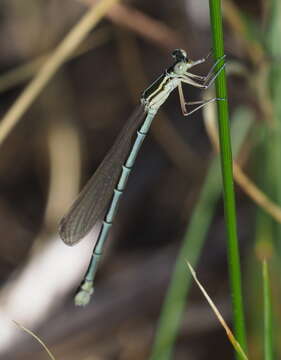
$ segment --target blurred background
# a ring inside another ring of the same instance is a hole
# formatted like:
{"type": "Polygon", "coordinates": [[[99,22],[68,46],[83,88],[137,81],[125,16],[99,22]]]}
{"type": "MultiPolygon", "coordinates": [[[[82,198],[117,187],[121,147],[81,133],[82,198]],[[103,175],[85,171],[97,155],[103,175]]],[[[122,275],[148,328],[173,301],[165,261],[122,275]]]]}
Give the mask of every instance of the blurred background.
{"type": "MultiPolygon", "coordinates": [[[[50,59],[56,48],[97,1],[91,0],[2,0],[0,11],[0,70],[1,111],[0,136],[0,280],[0,359],[46,359],[47,355],[35,340],[16,326],[11,320],[17,321],[41,337],[59,360],[121,359],[148,359],[154,341],[161,309],[181,244],[192,240],[198,253],[198,275],[228,323],[232,323],[223,207],[219,168],[214,169],[210,178],[210,165],[215,161],[216,153],[205,128],[215,116],[211,107],[186,118],[182,115],[176,90],[168,99],[154,121],[150,132],[140,152],[116,217],[97,276],[95,294],[89,306],[80,309],[73,305],[73,296],[86,270],[98,232],[100,224],[77,246],[69,249],[58,237],[58,224],[82,187],[97,168],[128,118],[138,104],[142,91],[172,63],[171,50],[183,47],[194,60],[207,55],[212,47],[208,2],[195,0],[155,1],[128,1],[113,5],[69,55],[61,60],[61,65],[44,81],[50,59]],[[28,85],[39,73],[42,83],[33,91],[25,92],[28,85]]],[[[280,106],[281,66],[280,61],[281,11],[278,1],[222,0],[223,9],[231,122],[239,146],[236,150],[238,169],[236,192],[238,227],[250,357],[262,360],[262,292],[260,259],[266,255],[270,260],[276,340],[278,346],[280,316],[280,267],[281,177],[280,106]],[[241,127],[249,126],[242,137],[241,127]]],[[[191,283],[173,350],[172,359],[188,359],[233,358],[233,352],[223,330],[196,286],[191,283]]],[[[185,85],[184,92],[189,101],[202,99],[202,92],[185,85]]],[[[194,74],[205,75],[213,64],[210,57],[207,62],[194,69],[194,74]]],[[[182,288],[189,273],[186,267],[178,284],[182,288]]],[[[277,359],[281,351],[276,345],[277,359]]]]}

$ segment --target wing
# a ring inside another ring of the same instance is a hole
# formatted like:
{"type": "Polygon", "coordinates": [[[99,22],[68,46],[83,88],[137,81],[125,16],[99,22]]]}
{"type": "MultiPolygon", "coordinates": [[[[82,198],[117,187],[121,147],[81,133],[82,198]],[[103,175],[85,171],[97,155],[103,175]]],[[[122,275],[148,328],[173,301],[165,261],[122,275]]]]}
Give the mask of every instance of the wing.
{"type": "Polygon", "coordinates": [[[93,227],[97,221],[105,212],[113,193],[113,191],[119,178],[122,166],[127,158],[131,145],[131,141],[137,130],[143,122],[146,115],[143,105],[140,105],[134,112],[124,127],[110,150],[96,171],[82,190],[66,215],[62,219],[59,226],[59,232],[62,239],[66,244],[72,246],[79,242],[93,227]]]}

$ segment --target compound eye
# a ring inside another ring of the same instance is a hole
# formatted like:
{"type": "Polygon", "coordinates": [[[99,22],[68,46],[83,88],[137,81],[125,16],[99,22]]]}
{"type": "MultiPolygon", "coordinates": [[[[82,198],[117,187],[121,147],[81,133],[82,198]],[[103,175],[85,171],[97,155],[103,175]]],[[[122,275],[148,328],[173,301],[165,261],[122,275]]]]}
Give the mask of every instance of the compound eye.
{"type": "Polygon", "coordinates": [[[182,60],[187,59],[187,53],[182,49],[175,49],[172,54],[173,57],[177,60],[182,60]]]}

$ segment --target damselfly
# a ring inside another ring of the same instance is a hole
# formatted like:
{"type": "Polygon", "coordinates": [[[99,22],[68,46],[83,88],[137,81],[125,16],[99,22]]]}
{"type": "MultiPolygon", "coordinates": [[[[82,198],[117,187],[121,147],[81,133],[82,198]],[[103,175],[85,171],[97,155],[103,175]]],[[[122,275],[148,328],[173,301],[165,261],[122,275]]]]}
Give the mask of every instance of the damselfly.
{"type": "Polygon", "coordinates": [[[172,54],[174,61],[173,65],[169,68],[149,87],[142,94],[140,104],[129,119],[111,149],[79,195],[68,212],[61,221],[59,230],[62,240],[68,245],[75,245],[90,231],[98,220],[105,214],[101,229],[93,251],[90,263],[85,276],[75,298],[75,304],[80,305],[85,305],[89,302],[93,289],[93,284],[100,257],[115,215],[120,198],[124,190],[129,176],[142,143],[158,110],[174,89],[178,88],[181,107],[184,116],[190,115],[207,104],[220,99],[214,98],[203,101],[186,102],[183,94],[182,83],[203,89],[207,89],[214,81],[219,74],[224,68],[224,56],[216,61],[206,76],[195,75],[189,72],[191,68],[206,61],[210,54],[204,58],[194,61],[188,58],[186,52],[181,49],[176,49],[172,54]],[[188,112],[187,105],[198,105],[192,110],[188,112]],[[222,64],[217,72],[214,71],[219,64],[222,64]]]}

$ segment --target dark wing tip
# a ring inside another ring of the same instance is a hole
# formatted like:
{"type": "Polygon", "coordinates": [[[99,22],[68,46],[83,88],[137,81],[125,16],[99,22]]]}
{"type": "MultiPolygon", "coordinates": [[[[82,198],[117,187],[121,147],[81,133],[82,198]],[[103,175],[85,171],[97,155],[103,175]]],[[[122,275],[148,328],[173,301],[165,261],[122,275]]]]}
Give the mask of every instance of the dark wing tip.
{"type": "Polygon", "coordinates": [[[82,239],[76,235],[78,234],[74,234],[68,226],[68,222],[67,222],[65,217],[63,217],[60,222],[59,224],[58,231],[61,238],[64,243],[69,246],[73,246],[82,239]]]}

